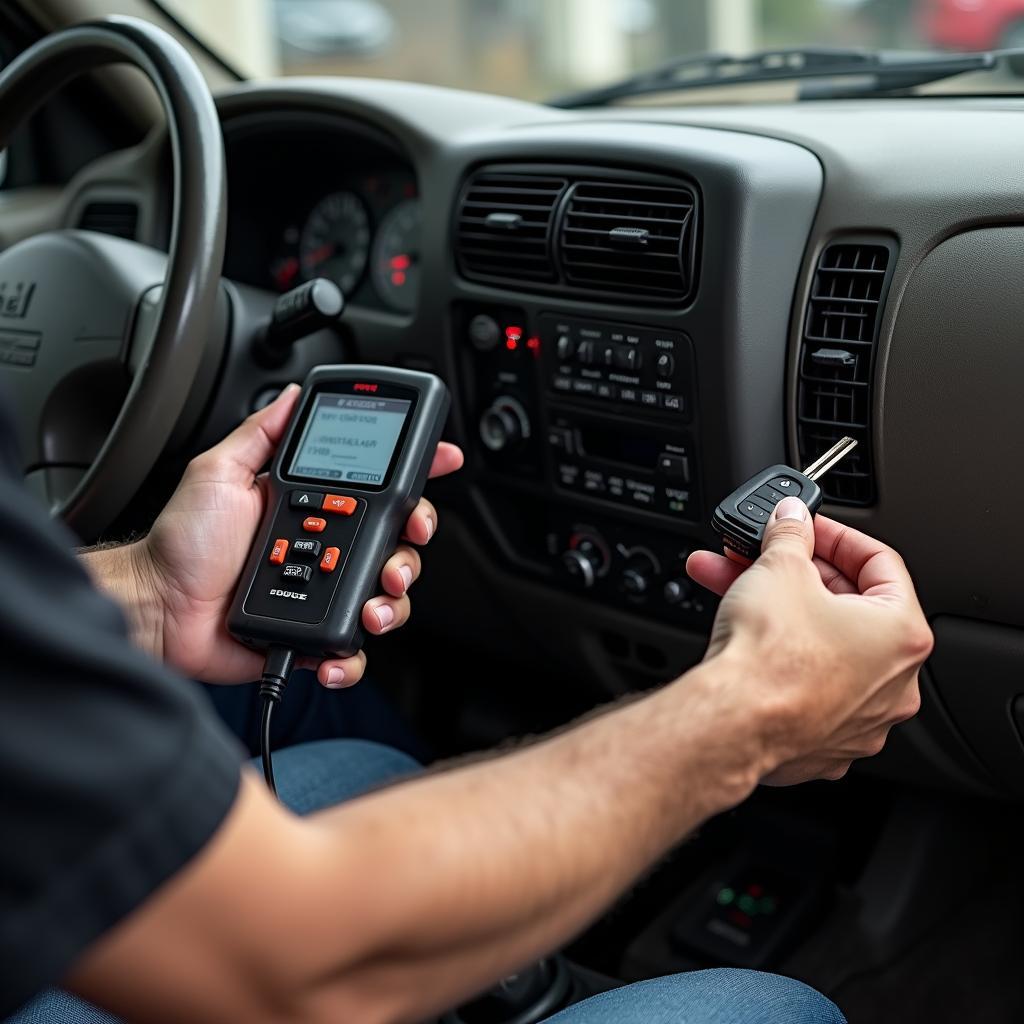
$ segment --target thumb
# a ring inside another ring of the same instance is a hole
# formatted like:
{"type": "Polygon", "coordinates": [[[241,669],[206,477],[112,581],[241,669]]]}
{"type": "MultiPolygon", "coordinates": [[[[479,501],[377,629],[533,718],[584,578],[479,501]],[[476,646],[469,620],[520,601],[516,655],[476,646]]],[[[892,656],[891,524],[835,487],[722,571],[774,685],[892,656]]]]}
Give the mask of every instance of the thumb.
{"type": "Polygon", "coordinates": [[[286,386],[273,402],[252,414],[210,451],[215,461],[236,467],[241,476],[251,481],[273,454],[282,438],[301,389],[293,383],[286,386]]]}
{"type": "Polygon", "coordinates": [[[807,506],[798,497],[785,497],[778,503],[767,524],[762,545],[762,554],[772,550],[781,550],[792,549],[803,554],[809,562],[812,557],[815,544],[815,536],[813,522],[807,506]]]}

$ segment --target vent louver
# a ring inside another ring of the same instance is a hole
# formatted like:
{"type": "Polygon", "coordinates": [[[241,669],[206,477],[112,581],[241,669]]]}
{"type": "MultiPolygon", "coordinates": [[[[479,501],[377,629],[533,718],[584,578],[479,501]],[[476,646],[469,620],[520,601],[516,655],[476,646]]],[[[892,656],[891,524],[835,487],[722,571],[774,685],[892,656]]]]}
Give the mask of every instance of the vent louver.
{"type": "Polygon", "coordinates": [[[88,204],[84,209],[77,225],[79,229],[95,231],[131,240],[136,238],[139,212],[137,204],[130,202],[96,201],[88,204]]]}
{"type": "Polygon", "coordinates": [[[559,255],[566,282],[575,287],[619,294],[651,296],[666,300],[684,301],[690,291],[692,275],[691,225],[696,201],[690,189],[629,183],[622,181],[581,181],[572,188],[559,238],[559,255]]]}
{"type": "Polygon", "coordinates": [[[821,253],[805,315],[801,352],[797,407],[799,452],[802,464],[807,465],[846,434],[859,440],[858,448],[823,478],[820,485],[827,501],[855,505],[870,505],[875,499],[870,425],[874,354],[889,277],[890,247],[875,243],[843,242],[830,245],[821,253]]]}
{"type": "Polygon", "coordinates": [[[556,280],[552,254],[552,227],[558,204],[569,182],[563,177],[489,171],[474,175],[464,191],[458,213],[456,246],[459,266],[464,276],[473,279],[551,283],[556,280]]]}

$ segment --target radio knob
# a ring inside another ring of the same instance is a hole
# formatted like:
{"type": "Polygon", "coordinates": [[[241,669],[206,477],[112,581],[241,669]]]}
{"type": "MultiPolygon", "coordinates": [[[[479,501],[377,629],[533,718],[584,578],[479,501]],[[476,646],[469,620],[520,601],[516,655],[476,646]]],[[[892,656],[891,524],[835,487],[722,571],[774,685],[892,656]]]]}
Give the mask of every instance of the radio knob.
{"type": "Polygon", "coordinates": [[[621,585],[626,594],[632,597],[641,597],[647,594],[658,571],[658,567],[649,555],[640,553],[630,557],[622,571],[621,578],[621,585]]]}
{"type": "Polygon", "coordinates": [[[665,583],[663,590],[663,595],[665,602],[671,606],[677,606],[689,600],[693,594],[693,585],[689,580],[682,578],[676,578],[665,583]]]}
{"type": "Polygon", "coordinates": [[[474,317],[469,324],[468,332],[469,340],[477,350],[483,352],[492,350],[497,346],[501,336],[501,328],[494,318],[486,314],[481,314],[474,317]]]}
{"type": "Polygon", "coordinates": [[[530,437],[531,431],[529,418],[523,406],[515,399],[508,396],[499,396],[481,416],[479,430],[481,441],[488,450],[497,453],[508,451],[513,449],[530,437]]]}

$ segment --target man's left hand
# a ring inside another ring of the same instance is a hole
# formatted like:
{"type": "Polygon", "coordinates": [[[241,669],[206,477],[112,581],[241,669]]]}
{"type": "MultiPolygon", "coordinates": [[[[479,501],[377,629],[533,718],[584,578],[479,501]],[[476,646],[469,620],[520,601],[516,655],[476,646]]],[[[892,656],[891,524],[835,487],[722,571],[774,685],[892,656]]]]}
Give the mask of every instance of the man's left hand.
{"type": "MultiPolygon", "coordinates": [[[[133,580],[129,588],[116,581],[109,588],[122,594],[137,642],[183,674],[210,683],[240,683],[259,678],[263,657],[234,640],[225,627],[227,612],[266,505],[266,479],[258,475],[281,441],[301,389],[297,385],[289,385],[273,403],[254,413],[220,443],[191,461],[177,489],[146,538],[109,554],[98,552],[85,558],[102,583],[111,580],[110,563],[116,560],[118,576],[126,575],[133,580]]],[[[422,499],[407,521],[403,543],[385,565],[381,577],[382,595],[367,601],[361,617],[367,632],[378,635],[403,625],[410,613],[408,589],[420,574],[420,557],[413,545],[426,545],[437,528],[437,512],[429,501],[422,499]]],[[[317,669],[318,681],[332,689],[357,683],[365,669],[365,655],[361,651],[351,658],[299,663],[317,669]]],[[[440,443],[429,476],[444,476],[462,467],[463,455],[455,445],[440,443]]]]}

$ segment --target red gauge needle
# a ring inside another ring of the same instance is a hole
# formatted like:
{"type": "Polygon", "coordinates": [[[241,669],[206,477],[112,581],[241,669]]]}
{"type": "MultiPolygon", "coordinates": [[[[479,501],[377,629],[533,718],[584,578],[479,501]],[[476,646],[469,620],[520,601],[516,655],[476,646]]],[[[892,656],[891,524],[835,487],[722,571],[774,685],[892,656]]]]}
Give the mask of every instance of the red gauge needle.
{"type": "Polygon", "coordinates": [[[295,257],[290,257],[282,262],[274,273],[275,282],[281,290],[286,290],[291,284],[299,270],[299,262],[295,257]]]}
{"type": "Polygon", "coordinates": [[[307,267],[315,266],[321,263],[330,257],[334,252],[336,247],[335,243],[325,243],[313,251],[308,253],[303,256],[303,264],[307,267]]]}

